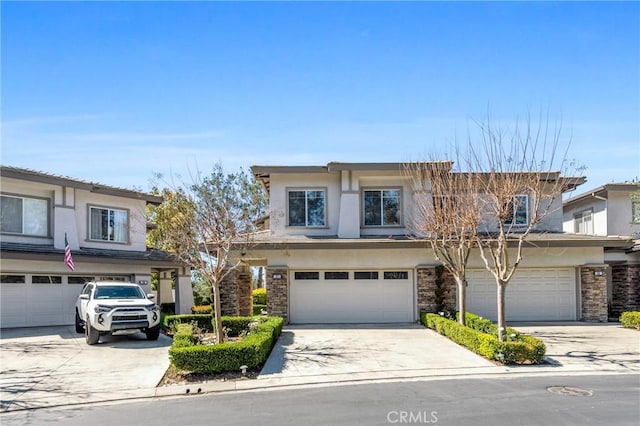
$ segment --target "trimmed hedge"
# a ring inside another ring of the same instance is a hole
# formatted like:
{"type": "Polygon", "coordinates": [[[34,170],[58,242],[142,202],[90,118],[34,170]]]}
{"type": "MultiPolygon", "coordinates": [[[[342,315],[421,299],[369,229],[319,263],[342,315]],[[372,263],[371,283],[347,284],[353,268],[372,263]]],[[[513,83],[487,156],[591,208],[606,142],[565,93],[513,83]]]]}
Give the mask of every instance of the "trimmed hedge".
{"type": "Polygon", "coordinates": [[[181,370],[199,373],[215,373],[240,370],[243,365],[251,369],[262,365],[266,360],[282,329],[283,321],[282,317],[263,317],[258,319],[260,323],[254,332],[238,342],[229,342],[212,345],[172,346],[169,350],[169,354],[172,365],[181,370]]]}
{"type": "MultiPolygon", "coordinates": [[[[421,318],[422,324],[447,337],[451,340],[486,358],[506,364],[537,364],[543,361],[546,350],[544,343],[534,337],[518,333],[509,333],[512,329],[507,330],[512,340],[504,342],[499,341],[496,335],[475,329],[469,326],[463,326],[453,320],[431,313],[422,313],[421,318]]],[[[476,319],[472,317],[470,323],[480,328],[484,328],[492,332],[487,325],[486,321],[476,315],[476,319]]]]}
{"type": "MultiPolygon", "coordinates": [[[[465,322],[466,326],[478,331],[489,334],[498,337],[498,329],[497,325],[490,320],[469,312],[465,312],[465,322]]],[[[522,333],[515,329],[508,327],[506,329],[506,334],[507,340],[519,340],[522,335],[522,333]]],[[[459,313],[456,313],[456,319],[459,319],[459,313]]]]}
{"type": "Polygon", "coordinates": [[[627,311],[622,313],[619,319],[620,323],[621,323],[622,327],[629,328],[633,328],[640,331],[640,311],[627,311]]]}
{"type": "Polygon", "coordinates": [[[213,331],[212,319],[212,315],[208,314],[181,314],[179,315],[169,315],[165,316],[163,320],[162,327],[164,331],[175,329],[178,324],[188,324],[194,321],[197,325],[197,327],[207,331],[213,331]]]}
{"type": "Polygon", "coordinates": [[[261,304],[254,304],[253,307],[253,314],[256,315],[262,315],[262,311],[267,311],[267,305],[261,304]]]}
{"type": "MultiPolygon", "coordinates": [[[[215,331],[215,320],[212,315],[200,314],[186,314],[182,315],[177,315],[167,316],[164,318],[163,329],[168,330],[177,329],[179,324],[190,324],[195,322],[198,328],[211,332],[215,331]]],[[[227,336],[236,337],[242,334],[242,332],[249,329],[249,324],[260,319],[256,317],[247,317],[223,316],[221,318],[223,329],[226,329],[227,336]]]]}
{"type": "Polygon", "coordinates": [[[253,301],[254,305],[265,305],[267,304],[266,297],[266,289],[264,288],[258,288],[254,290],[253,291],[253,301]]]}

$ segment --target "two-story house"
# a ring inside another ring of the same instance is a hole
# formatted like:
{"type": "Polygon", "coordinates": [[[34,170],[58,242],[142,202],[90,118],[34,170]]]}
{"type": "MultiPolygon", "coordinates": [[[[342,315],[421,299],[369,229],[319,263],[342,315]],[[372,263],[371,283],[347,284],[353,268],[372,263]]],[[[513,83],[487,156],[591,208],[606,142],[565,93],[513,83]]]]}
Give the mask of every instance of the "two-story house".
{"type": "Polygon", "coordinates": [[[158,273],[160,290],[158,303],[172,300],[171,283],[176,276],[179,286],[175,296],[178,310],[188,311],[193,303],[189,269],[181,268],[168,253],[146,248],[146,205],[163,202],[161,198],[148,194],[21,168],[2,166],[0,170],[0,250],[0,327],[18,327],[74,324],[74,303],[85,281],[106,279],[136,282],[150,293],[151,273],[158,273]],[[65,264],[65,239],[71,250],[73,266],[65,264]]]}
{"type": "Polygon", "coordinates": [[[625,310],[640,309],[640,183],[636,182],[626,183],[609,183],[567,199],[563,202],[565,232],[583,235],[610,236],[622,236],[635,240],[624,247],[615,246],[605,247],[604,258],[605,262],[609,267],[607,275],[608,279],[608,291],[611,314],[616,317],[625,310]]]}
{"type": "MultiPolygon", "coordinates": [[[[408,224],[418,196],[430,196],[414,193],[400,163],[331,163],[324,166],[253,166],[252,171],[256,179],[262,182],[269,195],[269,228],[256,238],[251,250],[242,254],[248,264],[266,267],[268,310],[272,314],[285,316],[291,323],[384,323],[418,321],[420,311],[434,311],[438,264],[426,242],[411,237],[408,224]]],[[[508,321],[531,320],[607,320],[607,308],[604,254],[605,245],[623,244],[620,239],[568,234],[562,232],[562,200],[553,200],[555,208],[544,223],[545,228],[532,235],[525,252],[525,258],[507,290],[507,317],[508,321]]],[[[493,279],[486,270],[478,253],[474,251],[469,260],[468,310],[490,318],[496,318],[496,291],[493,279]]],[[[448,309],[455,309],[455,289],[450,284],[446,302],[448,309]]],[[[526,193],[517,220],[528,220],[526,193]]]]}

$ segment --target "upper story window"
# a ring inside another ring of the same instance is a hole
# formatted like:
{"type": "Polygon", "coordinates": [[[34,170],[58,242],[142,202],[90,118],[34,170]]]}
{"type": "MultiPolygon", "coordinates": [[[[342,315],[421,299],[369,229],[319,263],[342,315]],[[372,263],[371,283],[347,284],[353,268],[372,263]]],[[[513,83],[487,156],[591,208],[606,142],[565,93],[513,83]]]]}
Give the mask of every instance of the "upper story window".
{"type": "Polygon", "coordinates": [[[45,237],[49,235],[49,200],[43,199],[2,195],[0,201],[0,232],[45,237]]]}
{"type": "Polygon", "coordinates": [[[632,223],[636,224],[640,224],[640,201],[633,201],[632,204],[632,223]]]}
{"type": "Polygon", "coordinates": [[[513,201],[509,207],[509,213],[505,221],[505,224],[510,225],[527,225],[529,222],[529,199],[528,195],[515,195],[513,201]]]}
{"type": "Polygon", "coordinates": [[[593,224],[593,214],[591,210],[578,213],[574,215],[574,232],[578,234],[582,234],[591,235],[594,233],[593,224]]]}
{"type": "Polygon", "coordinates": [[[401,192],[400,189],[369,189],[363,191],[363,222],[365,226],[400,226],[400,221],[401,192]]]}
{"type": "Polygon", "coordinates": [[[288,190],[288,226],[311,227],[321,227],[326,225],[326,191],[323,189],[316,189],[312,190],[288,190]]]}
{"type": "Polygon", "coordinates": [[[98,207],[90,207],[90,239],[95,240],[117,242],[124,243],[128,242],[129,226],[128,210],[123,210],[98,207]]]}

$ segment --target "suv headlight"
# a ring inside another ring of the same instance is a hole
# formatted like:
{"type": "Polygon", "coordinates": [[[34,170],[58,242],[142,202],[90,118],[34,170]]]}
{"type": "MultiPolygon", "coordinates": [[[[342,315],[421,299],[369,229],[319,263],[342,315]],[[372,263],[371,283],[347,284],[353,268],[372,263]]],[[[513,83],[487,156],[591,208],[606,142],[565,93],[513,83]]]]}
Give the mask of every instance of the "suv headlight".
{"type": "Polygon", "coordinates": [[[101,305],[96,305],[94,309],[96,313],[106,313],[111,311],[112,309],[112,307],[101,305]]]}
{"type": "Polygon", "coordinates": [[[154,312],[159,310],[159,306],[156,304],[151,304],[153,305],[148,305],[144,307],[149,311],[154,311],[154,312]]]}

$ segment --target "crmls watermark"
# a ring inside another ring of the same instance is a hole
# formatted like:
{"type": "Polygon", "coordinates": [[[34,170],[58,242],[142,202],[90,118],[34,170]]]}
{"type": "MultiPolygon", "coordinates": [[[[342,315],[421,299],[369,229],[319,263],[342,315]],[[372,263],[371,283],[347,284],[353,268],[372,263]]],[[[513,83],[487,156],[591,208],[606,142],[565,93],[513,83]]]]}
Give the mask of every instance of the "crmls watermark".
{"type": "Polygon", "coordinates": [[[387,421],[392,424],[434,424],[438,422],[437,411],[389,411],[387,414],[387,421]]]}

